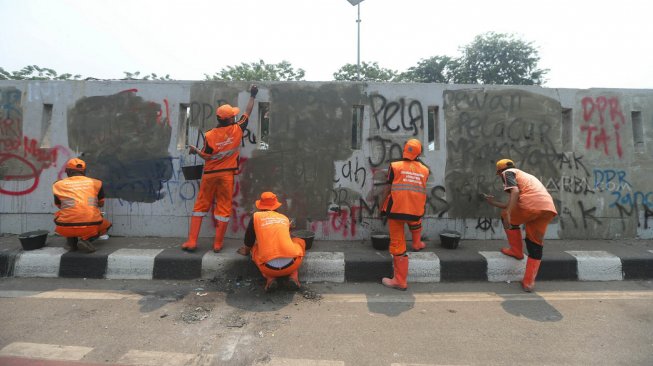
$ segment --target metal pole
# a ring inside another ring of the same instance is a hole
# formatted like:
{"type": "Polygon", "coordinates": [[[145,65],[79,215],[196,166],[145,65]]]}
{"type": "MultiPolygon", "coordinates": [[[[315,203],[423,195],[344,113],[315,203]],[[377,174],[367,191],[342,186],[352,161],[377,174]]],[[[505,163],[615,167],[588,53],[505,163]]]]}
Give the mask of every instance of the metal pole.
{"type": "Polygon", "coordinates": [[[357,78],[359,82],[361,80],[360,75],[360,25],[361,21],[360,16],[360,3],[357,4],[358,11],[358,15],[357,24],[358,31],[357,50],[357,78]]]}

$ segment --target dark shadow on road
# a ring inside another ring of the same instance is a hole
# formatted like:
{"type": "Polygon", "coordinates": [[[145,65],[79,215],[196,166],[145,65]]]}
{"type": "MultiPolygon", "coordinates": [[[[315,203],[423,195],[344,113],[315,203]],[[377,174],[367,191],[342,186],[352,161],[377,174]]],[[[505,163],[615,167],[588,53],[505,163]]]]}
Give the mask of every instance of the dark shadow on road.
{"type": "Polygon", "coordinates": [[[373,313],[383,314],[390,317],[396,317],[402,314],[413,309],[415,305],[415,297],[409,287],[406,291],[401,291],[384,287],[383,285],[379,284],[378,292],[372,293],[365,293],[367,300],[368,310],[373,313]]]}
{"type": "Polygon", "coordinates": [[[502,308],[508,313],[518,317],[524,317],[528,319],[540,322],[557,322],[563,319],[563,315],[553,306],[535,292],[531,293],[511,294],[506,294],[496,293],[505,300],[501,304],[502,308]]]}

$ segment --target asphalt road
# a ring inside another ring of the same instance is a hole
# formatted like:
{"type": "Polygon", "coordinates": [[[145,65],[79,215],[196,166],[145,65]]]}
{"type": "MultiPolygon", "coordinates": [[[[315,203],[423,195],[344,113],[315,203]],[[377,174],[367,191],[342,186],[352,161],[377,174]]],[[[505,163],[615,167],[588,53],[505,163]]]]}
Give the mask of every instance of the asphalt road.
{"type": "Polygon", "coordinates": [[[261,282],[227,280],[163,281],[47,279],[0,278],[0,365],[73,365],[96,364],[145,365],[394,365],[653,365],[653,285],[652,281],[586,282],[539,282],[536,294],[522,293],[517,283],[469,283],[413,284],[406,293],[385,288],[379,284],[306,284],[302,292],[263,293],[261,282]]]}

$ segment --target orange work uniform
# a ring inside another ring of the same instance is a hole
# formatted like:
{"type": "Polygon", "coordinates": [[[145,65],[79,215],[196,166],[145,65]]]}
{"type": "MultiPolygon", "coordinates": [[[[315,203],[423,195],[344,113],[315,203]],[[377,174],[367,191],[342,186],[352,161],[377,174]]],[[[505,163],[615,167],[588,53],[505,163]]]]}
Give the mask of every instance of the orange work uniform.
{"type": "Polygon", "coordinates": [[[252,259],[262,273],[264,277],[271,277],[275,278],[287,276],[298,270],[301,265],[305,252],[305,241],[300,238],[291,238],[290,233],[290,220],[284,215],[275,211],[260,211],[254,213],[246,231],[244,244],[251,248],[252,259]]]}
{"type": "Polygon", "coordinates": [[[65,237],[76,237],[86,240],[93,237],[105,234],[112,224],[109,221],[103,218],[99,208],[104,205],[104,194],[101,181],[81,175],[76,175],[54,182],[53,191],[55,203],[60,210],[56,212],[54,221],[56,225],[55,231],[59,234],[65,237]]]}
{"type": "Polygon", "coordinates": [[[193,209],[193,216],[206,216],[214,199],[216,202],[213,213],[215,221],[228,223],[231,214],[234,177],[237,173],[239,168],[239,153],[244,130],[247,126],[249,116],[244,113],[238,122],[227,126],[219,126],[206,132],[204,146],[199,154],[205,159],[203,174],[200,184],[199,193],[193,209]]]}
{"type": "Polygon", "coordinates": [[[384,203],[381,211],[386,214],[389,219],[390,243],[389,252],[394,255],[400,255],[406,252],[406,242],[404,234],[404,225],[408,223],[410,231],[421,231],[421,220],[425,212],[426,196],[426,185],[429,175],[429,168],[419,161],[415,160],[404,159],[404,160],[391,163],[388,173],[388,182],[391,183],[391,190],[384,203]]]}
{"type": "MultiPolygon", "coordinates": [[[[534,176],[518,169],[514,168],[509,168],[500,173],[504,186],[504,191],[509,192],[514,189],[518,189],[519,193],[519,200],[510,215],[511,220],[510,225],[518,225],[525,224],[526,234],[527,239],[537,244],[542,245],[545,232],[548,225],[557,214],[553,200],[543,184],[534,176]]],[[[507,215],[506,210],[502,210],[501,215],[504,221],[507,215]]]]}

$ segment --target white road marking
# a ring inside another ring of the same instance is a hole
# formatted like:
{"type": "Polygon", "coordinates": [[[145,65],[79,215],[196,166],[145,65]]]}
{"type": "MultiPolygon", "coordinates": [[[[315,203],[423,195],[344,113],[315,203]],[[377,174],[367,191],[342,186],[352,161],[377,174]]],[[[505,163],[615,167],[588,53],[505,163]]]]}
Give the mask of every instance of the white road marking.
{"type": "Polygon", "coordinates": [[[301,359],[277,358],[275,357],[270,360],[263,363],[256,363],[255,366],[293,366],[344,366],[345,362],[341,361],[323,360],[301,359]]]}
{"type": "Polygon", "coordinates": [[[164,250],[162,249],[130,249],[122,248],[110,254],[107,259],[107,267],[106,278],[111,279],[152,279],[153,275],[154,261],[156,256],[164,250]]]}
{"type": "Polygon", "coordinates": [[[10,356],[32,358],[55,360],[78,361],[82,359],[86,354],[93,350],[93,348],[86,347],[45,344],[18,342],[14,342],[4,347],[0,352],[0,356],[10,356]]]}
{"type": "Polygon", "coordinates": [[[389,366],[467,366],[465,365],[460,365],[446,364],[448,365],[440,364],[425,364],[405,363],[393,363],[389,366]]]}
{"type": "Polygon", "coordinates": [[[526,259],[526,255],[521,261],[505,255],[500,252],[494,251],[481,251],[478,253],[486,258],[487,264],[487,277],[489,282],[519,281],[523,278],[524,274],[526,259]]]}
{"type": "Polygon", "coordinates": [[[205,354],[191,354],[181,353],[163,352],[134,350],[130,350],[118,360],[117,364],[145,366],[210,366],[213,362],[213,355],[205,354]]]}
{"type": "MultiPolygon", "coordinates": [[[[653,300],[653,291],[561,291],[523,293],[522,294],[509,293],[504,294],[475,292],[421,293],[412,293],[408,297],[405,292],[398,294],[378,294],[374,295],[358,294],[321,294],[323,301],[337,303],[374,303],[389,302],[401,303],[408,302],[421,303],[444,302],[490,302],[513,301],[544,301],[611,300],[653,300]]],[[[29,291],[0,291],[0,298],[10,298],[17,297],[41,299],[105,300],[141,300],[144,296],[126,291],[107,292],[64,290],[56,290],[36,293],[29,291]]],[[[235,339],[236,343],[241,342],[235,339]]]]}
{"type": "Polygon", "coordinates": [[[653,291],[584,291],[580,292],[539,292],[528,294],[464,293],[413,293],[409,297],[404,293],[397,295],[382,295],[370,296],[363,294],[322,294],[322,301],[337,303],[403,303],[407,302],[420,303],[449,302],[492,302],[515,301],[568,301],[601,300],[653,300],[653,291]]]}
{"type": "Polygon", "coordinates": [[[582,281],[604,281],[623,280],[622,264],[620,258],[605,251],[565,251],[576,258],[578,270],[578,279],[582,281]]]}

